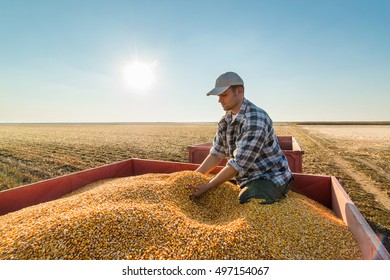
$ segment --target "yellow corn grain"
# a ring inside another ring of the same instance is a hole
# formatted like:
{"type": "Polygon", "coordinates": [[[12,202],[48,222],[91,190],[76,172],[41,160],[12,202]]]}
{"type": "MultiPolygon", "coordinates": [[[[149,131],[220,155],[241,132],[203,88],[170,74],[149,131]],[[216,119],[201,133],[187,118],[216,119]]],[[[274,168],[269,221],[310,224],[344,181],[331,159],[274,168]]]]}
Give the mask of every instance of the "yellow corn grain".
{"type": "Polygon", "coordinates": [[[231,183],[226,183],[211,190],[198,198],[191,198],[191,190],[186,187],[209,181],[207,176],[191,171],[184,171],[170,174],[150,174],[105,180],[91,184],[60,199],[23,209],[0,217],[0,259],[174,259],[178,260],[191,259],[362,259],[359,247],[346,225],[328,209],[320,204],[304,196],[290,191],[289,197],[271,205],[261,205],[255,200],[241,205],[238,201],[239,188],[231,183]]]}

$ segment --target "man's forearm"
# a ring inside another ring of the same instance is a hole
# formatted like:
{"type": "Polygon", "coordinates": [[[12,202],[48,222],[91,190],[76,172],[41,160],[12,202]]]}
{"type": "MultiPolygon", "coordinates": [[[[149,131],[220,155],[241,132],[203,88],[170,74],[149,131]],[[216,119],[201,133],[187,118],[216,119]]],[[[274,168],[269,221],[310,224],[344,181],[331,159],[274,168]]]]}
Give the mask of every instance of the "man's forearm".
{"type": "Polygon", "coordinates": [[[212,188],[221,184],[222,184],[231,179],[237,174],[237,170],[232,167],[232,166],[228,164],[214,177],[213,178],[208,184],[210,184],[211,188],[212,188]]]}
{"type": "Polygon", "coordinates": [[[203,173],[201,174],[206,174],[213,170],[222,160],[222,159],[214,155],[210,154],[209,154],[199,167],[195,170],[198,172],[203,173]]]}

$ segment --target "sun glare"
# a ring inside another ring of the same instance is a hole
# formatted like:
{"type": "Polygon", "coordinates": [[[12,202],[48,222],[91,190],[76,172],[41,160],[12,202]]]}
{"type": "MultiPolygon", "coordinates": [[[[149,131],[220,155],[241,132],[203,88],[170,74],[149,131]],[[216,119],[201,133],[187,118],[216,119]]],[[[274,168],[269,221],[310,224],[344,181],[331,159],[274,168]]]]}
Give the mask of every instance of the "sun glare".
{"type": "Polygon", "coordinates": [[[123,69],[123,73],[125,82],[128,87],[134,88],[140,90],[145,90],[149,88],[154,83],[155,77],[154,69],[157,63],[148,64],[143,62],[138,61],[134,61],[125,65],[123,69]]]}

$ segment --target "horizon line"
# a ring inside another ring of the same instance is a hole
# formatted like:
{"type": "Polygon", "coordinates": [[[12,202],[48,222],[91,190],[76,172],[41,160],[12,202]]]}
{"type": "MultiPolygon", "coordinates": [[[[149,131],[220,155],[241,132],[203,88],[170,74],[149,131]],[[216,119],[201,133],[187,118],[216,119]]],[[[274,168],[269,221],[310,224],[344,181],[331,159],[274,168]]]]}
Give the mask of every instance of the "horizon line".
{"type": "MultiPolygon", "coordinates": [[[[86,125],[91,124],[100,124],[104,125],[115,124],[215,124],[219,122],[215,121],[136,121],[132,122],[128,121],[116,121],[112,122],[108,121],[107,122],[103,121],[99,121],[93,122],[94,121],[87,122],[89,121],[71,122],[1,122],[0,120],[0,125],[8,125],[29,124],[33,125],[34,124],[53,124],[51,125],[59,124],[73,124],[77,125],[84,124],[86,125]]],[[[275,124],[286,124],[309,125],[390,125],[390,121],[274,121],[275,124]]]]}

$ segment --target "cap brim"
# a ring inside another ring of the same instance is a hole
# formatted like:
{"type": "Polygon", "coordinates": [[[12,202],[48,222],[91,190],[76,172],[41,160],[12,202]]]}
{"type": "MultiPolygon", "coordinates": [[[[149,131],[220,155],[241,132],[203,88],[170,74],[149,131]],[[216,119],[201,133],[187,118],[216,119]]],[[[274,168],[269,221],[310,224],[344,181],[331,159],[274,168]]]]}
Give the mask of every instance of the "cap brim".
{"type": "Polygon", "coordinates": [[[212,95],[217,95],[221,94],[227,90],[230,86],[230,85],[228,86],[220,87],[216,87],[205,95],[209,96],[212,95]]]}

